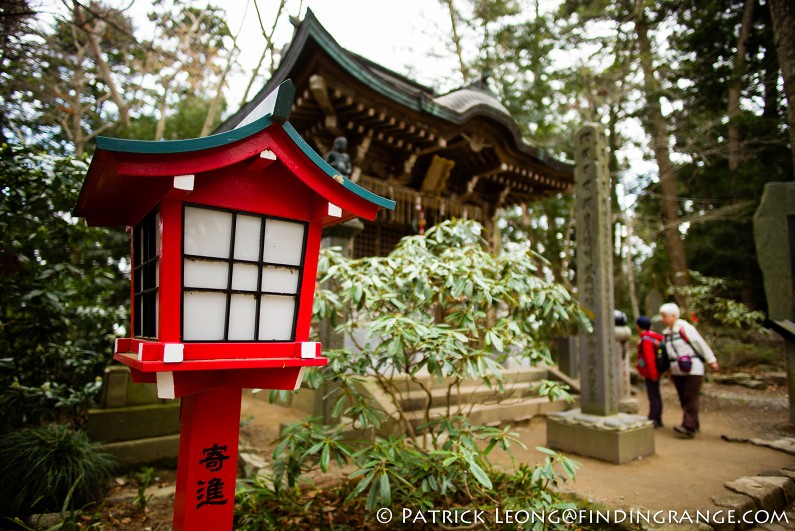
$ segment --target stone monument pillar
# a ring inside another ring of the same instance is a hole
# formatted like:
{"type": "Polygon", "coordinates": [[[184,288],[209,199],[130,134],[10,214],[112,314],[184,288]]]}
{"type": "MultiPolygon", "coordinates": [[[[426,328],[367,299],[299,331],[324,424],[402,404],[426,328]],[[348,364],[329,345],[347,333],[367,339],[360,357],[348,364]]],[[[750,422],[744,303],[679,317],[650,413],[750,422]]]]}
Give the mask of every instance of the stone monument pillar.
{"type": "Polygon", "coordinates": [[[771,182],[766,184],[760,204],[754,216],[754,235],[758,262],[763,273],[765,291],[768,307],[768,316],[773,329],[784,338],[790,406],[790,422],[795,423],[795,182],[771,182]]]}
{"type": "Polygon", "coordinates": [[[580,377],[581,381],[580,408],[547,416],[547,445],[558,450],[567,451],[616,463],[623,463],[654,453],[654,435],[652,423],[642,416],[619,413],[619,402],[621,394],[621,355],[615,347],[614,308],[612,281],[612,235],[610,215],[610,180],[604,130],[600,124],[586,124],[575,133],[574,139],[576,167],[575,171],[576,199],[575,213],[577,237],[576,241],[578,298],[582,306],[591,313],[593,332],[579,335],[580,377]]]}
{"type": "Polygon", "coordinates": [[[632,391],[630,369],[632,354],[636,350],[630,347],[630,342],[632,338],[632,332],[627,323],[626,314],[616,311],[615,341],[614,348],[618,351],[620,358],[621,375],[620,380],[620,390],[619,411],[626,413],[638,413],[639,409],[639,404],[637,399],[632,396],[632,391]],[[621,314],[622,318],[620,325],[618,314],[621,314]]]}
{"type": "MultiPolygon", "coordinates": [[[[364,223],[358,219],[354,219],[329,228],[323,231],[321,242],[321,248],[340,247],[343,256],[350,258],[352,254],[353,238],[364,230],[364,223]]],[[[338,424],[340,419],[332,416],[332,407],[336,400],[336,395],[333,390],[329,388],[327,384],[323,384],[320,389],[313,391],[313,415],[322,416],[324,424],[338,424]]],[[[324,349],[337,349],[345,347],[345,339],[343,335],[336,332],[329,319],[323,319],[318,326],[319,339],[324,349]]]]}
{"type": "Polygon", "coordinates": [[[578,340],[577,336],[569,336],[557,339],[557,360],[559,369],[568,376],[575,379],[579,377],[579,371],[578,340]]]}

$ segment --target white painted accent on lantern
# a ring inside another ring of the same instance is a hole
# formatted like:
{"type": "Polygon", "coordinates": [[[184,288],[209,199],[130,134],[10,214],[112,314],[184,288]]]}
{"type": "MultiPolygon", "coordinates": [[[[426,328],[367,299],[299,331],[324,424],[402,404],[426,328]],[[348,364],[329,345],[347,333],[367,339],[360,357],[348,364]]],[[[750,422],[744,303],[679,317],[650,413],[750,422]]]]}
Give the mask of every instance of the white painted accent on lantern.
{"type": "Polygon", "coordinates": [[[342,208],[330,202],[328,204],[328,215],[334,217],[338,217],[338,218],[342,216],[342,208]]]}
{"type": "Polygon", "coordinates": [[[277,156],[276,155],[272,150],[268,149],[266,149],[260,153],[260,157],[263,159],[270,160],[277,160],[277,156]]]}
{"type": "Polygon", "coordinates": [[[232,286],[232,290],[251,291],[256,291],[257,287],[258,275],[259,268],[255,265],[249,264],[238,264],[233,265],[232,286]]]}
{"type": "Polygon", "coordinates": [[[257,217],[242,215],[238,215],[236,222],[236,230],[234,250],[234,258],[240,260],[259,261],[259,253],[262,237],[261,231],[262,219],[257,217]]]}
{"type": "Polygon", "coordinates": [[[188,191],[192,191],[194,188],[194,174],[186,175],[175,176],[173,182],[173,188],[188,191]]]}
{"type": "Polygon", "coordinates": [[[163,359],[164,363],[181,363],[184,358],[184,345],[177,343],[168,343],[164,345],[164,350],[163,359]]]}
{"type": "Polygon", "coordinates": [[[143,353],[144,345],[143,343],[139,343],[137,357],[138,362],[143,360],[143,353]]]}
{"type": "Polygon", "coordinates": [[[254,295],[240,294],[232,294],[230,302],[230,311],[228,337],[229,341],[251,341],[255,340],[255,333],[256,299],[254,295]]]}
{"type": "MultiPolygon", "coordinates": [[[[155,294],[155,331],[156,337],[160,338],[159,329],[159,298],[160,294],[159,289],[155,294]]],[[[159,271],[159,263],[157,268],[159,271]]]]}
{"type": "Polygon", "coordinates": [[[192,292],[186,291],[183,300],[183,341],[223,341],[226,304],[226,293],[192,292]]]}
{"type": "Polygon", "coordinates": [[[209,257],[228,258],[231,236],[232,214],[231,213],[201,208],[185,207],[184,237],[184,253],[194,255],[209,257]]]}
{"type": "Polygon", "coordinates": [[[296,384],[293,390],[295,391],[299,389],[302,383],[303,378],[305,370],[305,367],[301,367],[297,378],[296,384]]]}
{"type": "Polygon", "coordinates": [[[265,227],[264,248],[264,261],[281,264],[298,266],[301,262],[302,256],[304,232],[305,228],[303,224],[279,220],[268,219],[265,227]]]}
{"type": "Polygon", "coordinates": [[[316,357],[318,342],[305,342],[301,344],[301,359],[310,359],[316,357]]]}
{"type": "Polygon", "coordinates": [[[187,259],[184,262],[184,284],[186,288],[203,288],[226,289],[228,282],[228,264],[224,262],[215,262],[199,260],[187,259]]]}
{"type": "Polygon", "coordinates": [[[288,293],[297,293],[298,289],[298,277],[299,279],[298,269],[272,266],[264,266],[262,272],[261,290],[265,292],[288,293]]]}
{"type": "Polygon", "coordinates": [[[268,295],[261,296],[259,327],[259,340],[284,341],[289,341],[293,334],[293,325],[295,310],[295,297],[268,295]]]}
{"type": "Polygon", "coordinates": [[[279,92],[278,90],[275,90],[270,94],[234,128],[237,129],[255,121],[265,116],[273,113],[279,92]]]}
{"type": "Polygon", "coordinates": [[[161,217],[159,211],[155,215],[155,254],[160,257],[161,254],[161,217]]]}
{"type": "Polygon", "coordinates": [[[157,372],[156,375],[157,388],[158,398],[163,399],[175,399],[175,393],[173,372],[157,372]]]}
{"type": "Polygon", "coordinates": [[[114,354],[119,352],[119,339],[121,338],[116,338],[114,341],[114,354]]]}

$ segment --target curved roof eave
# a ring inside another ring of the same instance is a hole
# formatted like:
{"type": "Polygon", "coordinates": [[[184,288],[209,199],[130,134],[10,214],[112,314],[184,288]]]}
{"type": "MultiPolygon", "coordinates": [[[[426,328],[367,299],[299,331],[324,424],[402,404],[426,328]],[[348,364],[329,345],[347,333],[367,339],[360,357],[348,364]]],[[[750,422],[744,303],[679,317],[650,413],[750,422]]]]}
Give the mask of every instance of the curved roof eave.
{"type": "MultiPolygon", "coordinates": [[[[429,114],[449,123],[459,126],[477,117],[482,117],[493,120],[505,128],[512,137],[515,148],[522,153],[537,160],[554,171],[573,176],[574,166],[557,160],[525,141],[516,123],[510,115],[497,110],[493,106],[479,103],[459,112],[439,103],[430,95],[422,90],[421,85],[407,80],[417,90],[408,93],[387,82],[382,75],[375,75],[371,70],[373,62],[360,57],[341,47],[320,23],[311,10],[307,9],[306,15],[298,28],[290,45],[275,73],[259,93],[219,126],[218,131],[225,132],[233,128],[244,120],[259,104],[275,85],[284,81],[296,66],[302,51],[311,37],[314,41],[349,74],[360,82],[385,96],[396,103],[417,112],[429,114]]],[[[405,77],[390,71],[382,66],[378,65],[381,73],[386,72],[403,81],[405,77]]]]}

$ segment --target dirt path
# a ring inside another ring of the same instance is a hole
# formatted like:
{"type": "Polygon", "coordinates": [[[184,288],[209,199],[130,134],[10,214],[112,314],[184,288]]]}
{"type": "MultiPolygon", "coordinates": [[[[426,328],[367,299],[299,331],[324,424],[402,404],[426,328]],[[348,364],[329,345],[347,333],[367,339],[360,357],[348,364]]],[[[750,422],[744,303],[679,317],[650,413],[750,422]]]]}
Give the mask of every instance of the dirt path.
{"type": "MultiPolygon", "coordinates": [[[[795,463],[795,457],[779,451],[743,443],[731,443],[720,439],[724,434],[739,438],[776,438],[793,435],[788,419],[786,390],[773,388],[763,391],[705,383],[702,395],[701,421],[702,431],[693,439],[684,439],[675,434],[671,428],[681,421],[681,412],[673,385],[667,382],[663,387],[664,409],[663,420],[666,427],[655,430],[656,454],[621,466],[583,457],[571,456],[582,464],[575,481],[562,490],[572,491],[586,499],[613,507],[654,509],[693,510],[711,506],[710,497],[724,490],[724,483],[744,476],[755,475],[767,470],[776,470],[795,463]]],[[[536,419],[515,429],[528,449],[516,452],[517,461],[540,462],[544,457],[534,447],[546,444],[545,423],[544,419],[536,419]]],[[[641,413],[648,412],[645,396],[639,395],[641,413]]],[[[508,465],[510,460],[500,460],[508,465]]]]}
{"type": "MultiPolygon", "coordinates": [[[[713,495],[724,491],[724,482],[795,464],[795,457],[782,452],[745,443],[733,443],[722,440],[721,434],[737,438],[762,438],[769,439],[795,435],[790,427],[786,389],[774,387],[763,391],[706,382],[702,394],[701,420],[702,430],[694,439],[684,439],[675,434],[671,428],[681,421],[681,412],[673,385],[668,381],[662,385],[665,427],[655,431],[656,454],[621,466],[574,455],[570,456],[582,464],[575,481],[567,484],[562,490],[576,493],[583,498],[612,507],[627,508],[690,510],[709,507],[713,495]]],[[[276,438],[280,423],[295,422],[304,416],[300,413],[246,397],[243,404],[242,419],[251,418],[243,430],[243,438],[256,447],[265,447],[276,438]]],[[[534,448],[546,445],[545,419],[537,418],[515,425],[514,430],[528,449],[515,448],[515,462],[541,463],[545,456],[534,448]]],[[[512,466],[509,456],[494,452],[495,462],[509,470],[512,466]]],[[[645,394],[639,392],[640,410],[644,414],[648,409],[645,394]]]]}
{"type": "MultiPolygon", "coordinates": [[[[745,443],[731,443],[720,439],[723,434],[736,438],[756,438],[771,439],[795,435],[795,428],[788,422],[789,416],[786,389],[774,388],[764,391],[706,383],[702,395],[701,432],[693,439],[681,439],[670,429],[682,419],[673,385],[666,383],[663,388],[665,428],[655,430],[656,454],[621,466],[578,456],[570,456],[581,463],[576,480],[565,485],[562,490],[575,493],[581,498],[613,508],[690,511],[710,508],[712,495],[726,492],[724,482],[795,464],[795,457],[782,452],[745,443]]],[[[303,413],[267,403],[267,396],[256,398],[245,392],[242,407],[241,449],[253,448],[268,461],[281,425],[298,421],[305,417],[303,413]]],[[[115,489],[112,497],[127,495],[126,501],[106,503],[102,520],[112,529],[146,529],[154,531],[170,529],[173,495],[153,499],[144,513],[130,501],[137,491],[132,483],[115,489]]],[[[546,445],[545,419],[539,418],[512,427],[528,449],[515,448],[515,462],[541,463],[546,456],[534,448],[546,445]]],[[[166,476],[155,480],[155,486],[173,489],[173,471],[162,471],[166,476]]],[[[494,451],[495,462],[509,470],[512,466],[509,456],[494,451]]],[[[335,479],[335,474],[322,474],[312,478],[318,486],[335,479]]],[[[639,397],[641,413],[648,411],[645,395],[639,397]]]]}

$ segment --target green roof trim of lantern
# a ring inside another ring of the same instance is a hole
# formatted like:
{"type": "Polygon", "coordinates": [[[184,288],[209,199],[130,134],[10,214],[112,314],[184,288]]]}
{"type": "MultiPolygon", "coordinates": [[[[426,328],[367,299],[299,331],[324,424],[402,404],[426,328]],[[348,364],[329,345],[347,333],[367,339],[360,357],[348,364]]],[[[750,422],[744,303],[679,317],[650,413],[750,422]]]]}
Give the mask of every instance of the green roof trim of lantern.
{"type": "Polygon", "coordinates": [[[288,79],[280,84],[277,88],[261,106],[261,117],[235,129],[206,137],[191,139],[151,141],[122,139],[98,136],[96,142],[99,149],[116,152],[146,154],[179,153],[198,151],[224,146],[246,138],[265,129],[274,123],[286,123],[289,117],[295,94],[295,87],[292,81],[288,79]]]}
{"type": "Polygon", "coordinates": [[[181,153],[199,151],[219,147],[233,143],[265,129],[274,123],[270,116],[266,116],[238,129],[205,137],[192,139],[151,141],[145,140],[133,140],[98,136],[96,140],[97,146],[101,150],[123,153],[152,154],[181,153]]]}
{"type": "Polygon", "coordinates": [[[311,159],[318,167],[348,190],[365,199],[383,208],[393,210],[396,204],[394,200],[390,200],[376,194],[358,185],[338,172],[332,167],[313,149],[306,142],[289,122],[283,123],[283,129],[305,155],[311,159]]]}
{"type": "Polygon", "coordinates": [[[338,172],[332,167],[305,141],[288,121],[295,94],[294,83],[288,79],[279,85],[275,91],[253,111],[249,118],[234,129],[206,137],[191,139],[152,141],[123,139],[97,136],[97,149],[109,152],[133,154],[169,154],[197,152],[227,146],[243,140],[278,123],[299,149],[321,170],[349,191],[382,208],[395,209],[395,201],[384,198],[363,188],[338,172]]]}

